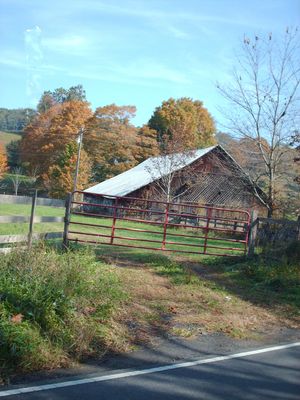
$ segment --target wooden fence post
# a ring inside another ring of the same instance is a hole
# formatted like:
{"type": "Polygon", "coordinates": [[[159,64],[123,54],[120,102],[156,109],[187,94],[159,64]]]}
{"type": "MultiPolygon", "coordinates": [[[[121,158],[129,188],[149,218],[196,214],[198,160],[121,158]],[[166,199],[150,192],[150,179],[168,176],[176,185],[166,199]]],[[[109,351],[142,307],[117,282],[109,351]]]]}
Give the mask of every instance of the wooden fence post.
{"type": "Polygon", "coordinates": [[[33,227],[34,223],[35,210],[36,206],[37,196],[37,190],[35,190],[34,194],[32,197],[32,203],[30,219],[29,227],[28,242],[28,248],[31,248],[32,244],[33,227]]]}
{"type": "Polygon", "coordinates": [[[169,208],[170,204],[168,201],[166,204],[164,219],[163,228],[163,237],[161,250],[165,250],[166,240],[167,234],[167,230],[169,219],[169,208]]]}
{"type": "Polygon", "coordinates": [[[114,239],[115,231],[116,227],[116,223],[118,215],[118,202],[119,198],[117,197],[116,197],[114,205],[113,214],[112,228],[111,233],[110,243],[112,246],[114,239]]]}
{"type": "Polygon", "coordinates": [[[72,194],[70,193],[68,193],[65,204],[65,212],[64,223],[63,242],[63,246],[66,250],[68,247],[68,232],[70,220],[70,214],[71,206],[72,194]]]}
{"type": "Polygon", "coordinates": [[[207,245],[209,232],[211,216],[212,216],[212,211],[211,207],[207,207],[209,208],[206,208],[206,223],[205,232],[204,247],[203,254],[206,254],[207,249],[207,245]]]}
{"type": "Polygon", "coordinates": [[[251,222],[249,235],[248,250],[248,256],[250,256],[254,255],[255,247],[257,232],[259,221],[258,216],[258,212],[255,210],[253,210],[251,214],[251,222]]]}

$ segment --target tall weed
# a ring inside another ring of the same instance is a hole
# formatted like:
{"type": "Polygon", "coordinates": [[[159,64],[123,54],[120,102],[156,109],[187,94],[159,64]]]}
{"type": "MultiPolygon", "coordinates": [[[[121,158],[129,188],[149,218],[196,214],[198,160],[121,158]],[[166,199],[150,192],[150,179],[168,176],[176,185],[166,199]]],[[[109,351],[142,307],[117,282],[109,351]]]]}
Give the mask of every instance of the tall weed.
{"type": "Polygon", "coordinates": [[[93,253],[88,250],[82,250],[63,253],[46,247],[42,246],[26,252],[15,251],[0,258],[0,373],[4,374],[16,370],[21,370],[25,371],[66,365],[72,360],[99,353],[106,347],[106,337],[110,320],[115,309],[125,296],[116,275],[107,265],[97,262],[93,253]]]}

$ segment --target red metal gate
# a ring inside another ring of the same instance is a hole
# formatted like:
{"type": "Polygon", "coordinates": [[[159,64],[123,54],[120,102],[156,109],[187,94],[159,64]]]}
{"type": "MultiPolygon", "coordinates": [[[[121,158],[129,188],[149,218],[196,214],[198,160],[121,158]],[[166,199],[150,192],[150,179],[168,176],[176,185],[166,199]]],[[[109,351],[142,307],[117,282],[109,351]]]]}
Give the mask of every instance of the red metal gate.
{"type": "Polygon", "coordinates": [[[67,231],[67,240],[75,242],[110,245],[141,249],[194,254],[202,254],[218,256],[236,256],[245,255],[247,251],[250,225],[250,215],[248,211],[188,203],[169,203],[157,200],[93,194],[75,191],[72,195],[67,231]]]}

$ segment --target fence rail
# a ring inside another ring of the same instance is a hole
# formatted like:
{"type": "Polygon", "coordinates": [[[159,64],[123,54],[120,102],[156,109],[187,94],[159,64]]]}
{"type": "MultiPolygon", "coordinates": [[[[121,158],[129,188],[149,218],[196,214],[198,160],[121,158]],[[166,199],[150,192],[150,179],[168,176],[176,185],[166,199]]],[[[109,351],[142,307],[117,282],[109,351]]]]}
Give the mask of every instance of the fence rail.
{"type": "MultiPolygon", "coordinates": [[[[1,235],[0,238],[0,244],[9,243],[18,243],[27,242],[28,238],[28,235],[1,235]]],[[[47,240],[51,239],[62,238],[64,233],[60,232],[48,232],[46,233],[35,233],[32,235],[32,239],[35,240],[47,240]]]]}
{"type": "MultiPolygon", "coordinates": [[[[52,199],[37,198],[37,194],[36,192],[32,197],[20,196],[0,195],[0,204],[20,204],[27,205],[31,204],[31,212],[29,216],[19,215],[0,215],[0,224],[21,223],[28,223],[28,234],[6,235],[0,235],[0,245],[9,244],[13,244],[26,243],[26,246],[20,248],[26,248],[30,247],[33,241],[63,238],[63,232],[56,232],[34,233],[34,224],[39,223],[64,223],[64,217],[52,216],[36,216],[35,213],[37,205],[44,206],[52,206],[61,207],[65,205],[63,201],[52,199]]],[[[0,247],[0,253],[7,253],[11,251],[13,247],[0,247]]]]}
{"type": "MultiPolygon", "coordinates": [[[[30,222],[30,216],[0,216],[0,223],[23,223],[30,222]]],[[[61,223],[65,222],[63,217],[41,216],[34,216],[33,221],[35,223],[61,223]]]]}
{"type": "MultiPolygon", "coordinates": [[[[32,196],[24,196],[8,195],[0,194],[0,204],[19,204],[28,205],[32,204],[32,196]]],[[[39,206],[65,207],[65,203],[63,200],[46,198],[37,198],[35,203],[39,206]]]]}
{"type": "Polygon", "coordinates": [[[277,220],[270,218],[263,218],[259,217],[256,221],[257,227],[256,244],[261,246],[279,243],[287,243],[287,242],[300,240],[300,216],[297,221],[293,221],[282,219],[277,220]]]}

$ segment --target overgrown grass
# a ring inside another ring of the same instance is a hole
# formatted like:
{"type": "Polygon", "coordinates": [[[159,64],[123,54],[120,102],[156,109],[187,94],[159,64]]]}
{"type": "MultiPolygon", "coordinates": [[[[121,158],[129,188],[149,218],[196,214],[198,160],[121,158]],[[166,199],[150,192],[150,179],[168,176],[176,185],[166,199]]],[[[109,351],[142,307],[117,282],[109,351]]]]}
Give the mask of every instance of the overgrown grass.
{"type": "Polygon", "coordinates": [[[3,378],[14,371],[29,371],[70,365],[72,361],[88,356],[100,354],[113,346],[113,341],[110,326],[111,317],[125,295],[117,276],[106,264],[96,261],[92,252],[88,250],[81,250],[64,253],[45,247],[41,246],[30,251],[22,252],[16,251],[0,258],[0,371],[3,378]]]}
{"type": "Polygon", "coordinates": [[[300,241],[293,242],[288,245],[280,245],[275,248],[269,248],[251,258],[241,259],[207,259],[202,261],[210,269],[218,272],[214,276],[218,281],[222,280],[224,285],[230,288],[230,290],[237,291],[242,297],[257,303],[270,307],[278,307],[282,313],[280,306],[284,307],[284,311],[287,316],[296,317],[300,317],[300,241]]]}

